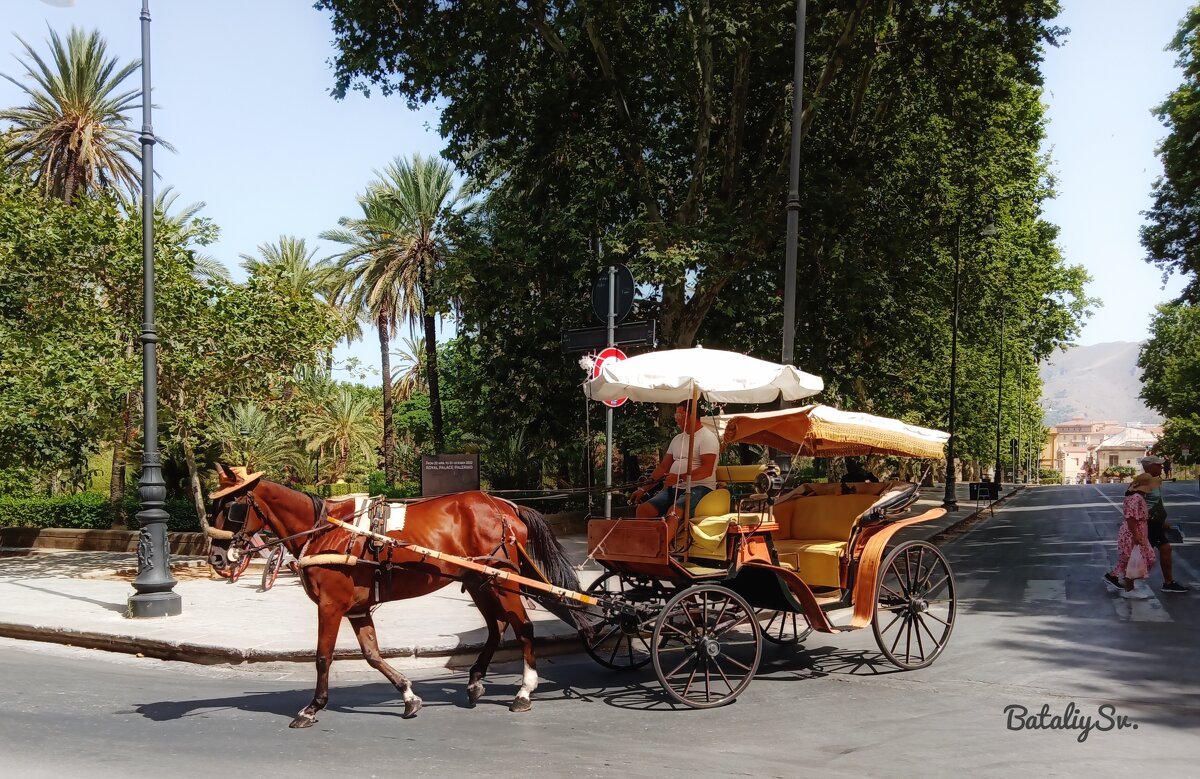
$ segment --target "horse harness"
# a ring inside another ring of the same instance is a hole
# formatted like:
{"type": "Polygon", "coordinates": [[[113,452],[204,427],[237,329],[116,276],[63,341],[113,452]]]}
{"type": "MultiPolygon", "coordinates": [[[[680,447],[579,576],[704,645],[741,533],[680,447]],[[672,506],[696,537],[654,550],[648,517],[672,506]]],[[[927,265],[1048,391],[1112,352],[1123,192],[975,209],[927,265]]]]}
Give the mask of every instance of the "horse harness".
{"type": "MultiPolygon", "coordinates": [[[[297,558],[301,583],[307,592],[311,593],[306,573],[306,568],[327,565],[370,565],[375,567],[372,610],[381,604],[381,589],[390,589],[394,568],[409,568],[424,564],[426,559],[398,561],[393,558],[395,550],[407,545],[398,538],[395,543],[386,543],[386,501],[381,497],[370,498],[365,506],[345,520],[351,522],[365,513],[369,517],[370,530],[366,532],[350,527],[343,527],[349,532],[343,550],[308,554],[312,541],[335,529],[335,525],[327,521],[328,508],[324,500],[313,496],[314,500],[314,526],[310,529],[268,542],[264,547],[272,547],[299,538],[306,538],[297,558]]],[[[501,523],[501,540],[490,554],[464,558],[491,566],[519,572],[519,557],[521,548],[509,518],[490,495],[485,497],[496,507],[501,523]]],[[[269,508],[260,505],[248,491],[243,500],[236,500],[226,510],[226,525],[230,527],[231,545],[245,550],[251,545],[244,530],[249,510],[253,510],[265,526],[269,526],[269,508]]],[[[467,587],[467,575],[453,575],[435,568],[435,575],[463,583],[463,592],[467,587]]]]}

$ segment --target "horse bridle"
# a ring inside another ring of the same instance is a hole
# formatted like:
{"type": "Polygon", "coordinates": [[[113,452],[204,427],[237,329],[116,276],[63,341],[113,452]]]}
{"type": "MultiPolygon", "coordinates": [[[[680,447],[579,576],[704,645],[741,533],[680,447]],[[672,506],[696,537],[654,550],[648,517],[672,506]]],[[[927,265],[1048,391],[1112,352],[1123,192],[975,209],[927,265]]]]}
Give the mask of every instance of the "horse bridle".
{"type": "MultiPolygon", "coordinates": [[[[252,545],[250,538],[245,531],[249,511],[253,510],[260,522],[261,528],[270,528],[266,511],[256,501],[252,492],[247,491],[242,495],[232,499],[230,503],[222,508],[225,515],[225,525],[234,529],[221,529],[209,527],[206,533],[214,540],[229,540],[229,561],[235,563],[240,555],[249,552],[252,545]]],[[[281,545],[290,540],[307,536],[331,529],[332,525],[318,526],[316,518],[313,528],[284,537],[277,538],[262,545],[263,549],[281,545]]]]}
{"type": "Polygon", "coordinates": [[[265,517],[251,494],[248,492],[243,495],[233,499],[221,508],[224,518],[224,528],[207,527],[206,534],[211,538],[230,542],[228,555],[230,562],[236,562],[239,556],[247,551],[251,544],[245,531],[249,510],[253,509],[265,528],[265,517]]]}

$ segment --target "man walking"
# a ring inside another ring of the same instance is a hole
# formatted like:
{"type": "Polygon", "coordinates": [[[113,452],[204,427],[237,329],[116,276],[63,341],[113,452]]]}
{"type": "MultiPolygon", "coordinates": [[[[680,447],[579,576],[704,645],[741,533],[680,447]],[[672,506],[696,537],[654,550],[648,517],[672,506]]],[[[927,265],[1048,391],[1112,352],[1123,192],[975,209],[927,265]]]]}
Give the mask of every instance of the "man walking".
{"type": "Polygon", "coordinates": [[[1146,496],[1148,511],[1147,533],[1149,544],[1158,550],[1158,557],[1164,580],[1162,591],[1168,593],[1186,593],[1190,589],[1174,580],[1170,545],[1166,532],[1168,528],[1166,511],[1163,503],[1161,491],[1164,458],[1156,456],[1147,456],[1140,460],[1143,470],[1155,480],[1151,490],[1146,496]]]}

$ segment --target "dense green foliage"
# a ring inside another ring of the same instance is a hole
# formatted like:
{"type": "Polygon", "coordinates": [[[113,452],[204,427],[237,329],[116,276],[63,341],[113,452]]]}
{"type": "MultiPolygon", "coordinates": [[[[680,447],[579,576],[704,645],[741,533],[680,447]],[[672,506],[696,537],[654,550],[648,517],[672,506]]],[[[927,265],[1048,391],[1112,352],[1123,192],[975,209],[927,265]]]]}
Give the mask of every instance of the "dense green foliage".
{"type": "MultiPolygon", "coordinates": [[[[627,263],[642,286],[636,316],[658,319],[661,345],[724,347],[777,359],[791,91],[793,4],[687,2],[668,9],[649,3],[405,3],[405,14],[369,0],[320,0],[332,16],[338,51],[335,89],[398,93],[413,103],[439,101],[447,155],[485,195],[483,203],[453,229],[456,251],[446,275],[463,301],[462,348],[478,366],[466,402],[477,407],[468,430],[492,441],[523,435],[526,447],[556,449],[580,438],[585,423],[577,386],[584,376],[558,349],[561,329],[589,324],[588,289],[607,260],[627,263]],[[507,401],[510,414],[486,413],[507,401]]],[[[833,0],[809,3],[800,220],[797,363],[828,380],[824,401],[945,426],[952,260],[962,223],[963,312],[960,330],[960,452],[989,460],[995,437],[1000,313],[1006,317],[1002,438],[1041,434],[1036,361],[1075,335],[1087,307],[1082,268],[1065,266],[1054,245],[1057,229],[1041,218],[1041,203],[1052,194],[1039,146],[1043,133],[1039,61],[1061,32],[1050,25],[1058,3],[1020,0],[971,0],[967,2],[833,0]],[[992,239],[979,237],[990,219],[1000,231],[992,239]]],[[[644,439],[643,408],[618,412],[619,439],[644,439]]]]}
{"type": "Polygon", "coordinates": [[[1159,442],[1159,450],[1172,455],[1180,463],[1194,462],[1200,458],[1200,392],[1200,338],[1200,309],[1189,303],[1179,301],[1159,306],[1151,325],[1151,337],[1143,347],[1137,364],[1143,369],[1143,397],[1149,406],[1163,415],[1166,420],[1163,435],[1159,442]],[[1182,448],[1188,448],[1192,454],[1189,458],[1181,458],[1182,448]]]}
{"type": "Polygon", "coordinates": [[[1156,114],[1169,131],[1159,149],[1164,172],[1153,186],[1153,204],[1147,213],[1148,223],[1142,228],[1142,241],[1148,253],[1148,260],[1158,266],[1165,274],[1178,273],[1188,278],[1188,285],[1183,296],[1191,303],[1200,303],[1200,283],[1196,280],[1200,269],[1200,114],[1195,110],[1200,98],[1200,4],[1193,7],[1181,22],[1177,33],[1168,48],[1178,53],[1177,64],[1183,72],[1182,83],[1156,108],[1156,114]]]}
{"type": "Polygon", "coordinates": [[[85,492],[77,494],[48,497],[0,497],[0,527],[106,529],[111,526],[110,504],[106,497],[95,493],[85,492]]]}
{"type": "Polygon", "coordinates": [[[1200,117],[1195,109],[1200,100],[1200,4],[1188,11],[1169,47],[1178,53],[1177,63],[1183,72],[1182,82],[1157,109],[1157,114],[1169,131],[1159,150],[1164,172],[1153,187],[1153,205],[1146,214],[1149,223],[1142,229],[1142,242],[1148,253],[1147,260],[1158,266],[1166,276],[1178,272],[1187,282],[1180,300],[1159,307],[1151,326],[1151,339],[1143,346],[1138,363],[1143,370],[1143,399],[1167,419],[1158,450],[1173,456],[1178,464],[1200,460],[1200,339],[1200,280],[1200,117]],[[1190,457],[1181,457],[1185,448],[1191,451],[1190,457]]]}

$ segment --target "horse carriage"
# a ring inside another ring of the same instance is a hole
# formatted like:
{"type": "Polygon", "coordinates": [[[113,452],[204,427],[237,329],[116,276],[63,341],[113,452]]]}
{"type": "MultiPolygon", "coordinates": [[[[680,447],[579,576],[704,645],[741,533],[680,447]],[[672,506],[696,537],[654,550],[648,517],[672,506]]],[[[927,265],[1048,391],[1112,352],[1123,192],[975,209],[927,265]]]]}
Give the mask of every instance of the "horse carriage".
{"type": "MultiPolygon", "coordinates": [[[[484,694],[483,678],[503,632],[510,626],[522,644],[525,670],[511,710],[528,711],[537,681],[532,628],[521,597],[531,598],[579,629],[587,653],[609,669],[635,669],[650,663],[668,696],[689,707],[708,708],[732,702],[752,682],[766,642],[798,644],[812,630],[835,633],[871,625],[882,653],[900,669],[929,666],[945,648],[955,621],[955,588],[951,567],[935,545],[919,540],[888,547],[899,529],[943,515],[939,508],[909,517],[918,486],[902,482],[783,485],[770,466],[719,466],[718,478],[726,485],[702,498],[693,515],[670,521],[614,517],[592,520],[588,526],[589,553],[605,570],[584,592],[564,551],[539,513],[479,491],[358,510],[352,502],[329,503],[244,472],[219,466],[221,485],[214,497],[213,566],[221,574],[230,549],[239,550],[257,530],[267,526],[299,561],[301,583],[318,608],[317,685],[313,700],[290,725],[307,728],[327,702],[329,666],[342,617],[355,629],[365,660],[390,680],[405,700],[405,717],[415,716],[421,705],[408,680],[380,656],[371,611],[384,602],[419,596],[459,581],[483,614],[490,635],[468,677],[467,694],[471,706],[484,694]]],[[[590,398],[674,402],[704,398],[717,403],[759,403],[806,398],[822,390],[822,380],[794,369],[715,350],[678,350],[643,355],[605,366],[584,388],[590,398]]],[[[705,419],[725,444],[751,443],[809,456],[880,454],[940,458],[946,435],[880,417],[808,406],[773,412],[720,415],[705,419]]]]}

